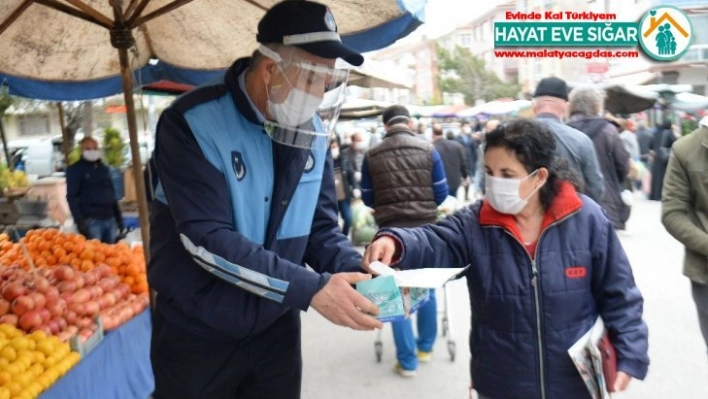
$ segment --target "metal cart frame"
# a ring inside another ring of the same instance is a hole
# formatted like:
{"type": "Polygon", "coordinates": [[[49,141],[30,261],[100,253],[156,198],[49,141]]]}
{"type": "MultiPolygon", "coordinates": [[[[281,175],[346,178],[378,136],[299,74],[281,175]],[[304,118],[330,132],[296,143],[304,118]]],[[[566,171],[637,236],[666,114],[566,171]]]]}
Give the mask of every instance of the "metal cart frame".
{"type": "MultiPolygon", "coordinates": [[[[447,349],[450,357],[450,361],[454,363],[456,356],[456,343],[450,333],[452,329],[450,298],[447,291],[447,284],[442,286],[443,298],[443,302],[444,306],[441,312],[439,309],[438,313],[442,313],[441,326],[441,333],[443,337],[447,337],[447,349]]],[[[383,344],[382,339],[383,329],[377,330],[376,338],[374,345],[376,360],[379,364],[381,362],[383,354],[383,344]]]]}

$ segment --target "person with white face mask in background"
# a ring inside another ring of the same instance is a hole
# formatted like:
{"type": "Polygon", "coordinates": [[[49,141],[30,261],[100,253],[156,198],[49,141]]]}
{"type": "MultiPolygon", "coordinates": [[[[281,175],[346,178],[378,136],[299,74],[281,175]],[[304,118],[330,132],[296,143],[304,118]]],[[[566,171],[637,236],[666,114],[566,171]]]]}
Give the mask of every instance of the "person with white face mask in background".
{"type": "Polygon", "coordinates": [[[379,261],[404,270],[432,266],[457,268],[470,265],[466,275],[472,310],[470,342],[471,352],[471,384],[481,398],[531,398],[536,399],[591,398],[588,389],[567,350],[593,326],[598,316],[602,317],[617,354],[617,377],[609,386],[618,392],[626,389],[632,378],[644,379],[648,368],[648,330],[642,318],[643,298],[634,281],[630,264],[610,221],[597,203],[575,190],[577,178],[565,161],[556,158],[554,135],[537,121],[520,119],[501,126],[487,134],[484,154],[487,177],[485,199],[461,210],[436,224],[415,228],[392,228],[379,231],[364,255],[364,267],[368,270],[371,262],[379,261]]]}
{"type": "Polygon", "coordinates": [[[82,154],[81,159],[69,167],[66,172],[67,188],[67,200],[75,223],[79,232],[89,239],[98,239],[103,242],[111,244],[115,243],[118,232],[124,229],[121,209],[118,203],[109,167],[101,161],[101,153],[97,140],[91,137],[85,137],[80,143],[82,154]]]}
{"type": "Polygon", "coordinates": [[[338,57],[355,66],[363,63],[363,55],[341,43],[334,17],[328,6],[310,1],[284,1],[272,4],[258,24],[256,38],[259,45],[251,57],[237,60],[224,74],[223,78],[184,94],[161,114],[156,136],[155,164],[158,176],[155,199],[151,204],[149,285],[158,292],[154,312],[151,353],[156,388],[153,398],[260,398],[299,399],[302,373],[300,313],[312,307],[333,323],[359,330],[371,330],[380,326],[377,307],[351,286],[371,276],[359,272],[362,258],[338,226],[335,180],[329,142],[344,99],[348,70],[334,67],[338,57]]]}

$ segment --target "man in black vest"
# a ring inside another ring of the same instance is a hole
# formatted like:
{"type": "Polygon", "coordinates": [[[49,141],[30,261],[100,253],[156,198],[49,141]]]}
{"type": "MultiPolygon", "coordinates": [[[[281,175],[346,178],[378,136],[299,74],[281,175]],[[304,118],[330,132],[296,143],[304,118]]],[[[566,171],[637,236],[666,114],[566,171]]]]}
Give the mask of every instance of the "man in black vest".
{"type": "MultiPolygon", "coordinates": [[[[437,216],[437,206],[444,201],[448,193],[448,187],[444,167],[439,155],[432,144],[417,137],[413,132],[413,122],[407,109],[399,105],[395,105],[384,110],[383,117],[386,133],[382,141],[367,152],[362,163],[362,175],[361,184],[362,198],[367,206],[374,208],[376,222],[379,227],[414,227],[436,222],[437,216]]],[[[415,340],[410,319],[392,323],[398,361],[395,367],[396,372],[405,377],[414,377],[418,361],[429,361],[437,331],[437,309],[434,291],[430,291],[430,300],[419,308],[417,319],[419,338],[415,340]]]]}

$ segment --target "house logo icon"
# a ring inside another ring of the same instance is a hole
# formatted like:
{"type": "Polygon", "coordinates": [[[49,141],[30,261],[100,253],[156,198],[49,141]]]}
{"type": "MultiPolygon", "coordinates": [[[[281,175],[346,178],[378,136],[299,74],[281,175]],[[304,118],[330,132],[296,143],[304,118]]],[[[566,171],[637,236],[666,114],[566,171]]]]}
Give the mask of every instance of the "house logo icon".
{"type": "Polygon", "coordinates": [[[681,10],[672,6],[660,6],[650,10],[644,15],[639,24],[639,29],[641,33],[639,38],[640,44],[646,54],[652,58],[661,61],[671,61],[679,59],[690,47],[693,34],[691,23],[687,15],[681,10]]]}

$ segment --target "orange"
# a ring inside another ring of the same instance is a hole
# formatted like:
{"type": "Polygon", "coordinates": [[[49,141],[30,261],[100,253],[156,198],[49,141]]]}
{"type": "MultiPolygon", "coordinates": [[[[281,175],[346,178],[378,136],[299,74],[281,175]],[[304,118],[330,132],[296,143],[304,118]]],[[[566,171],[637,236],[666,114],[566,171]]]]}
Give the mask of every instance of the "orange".
{"type": "Polygon", "coordinates": [[[84,272],[86,272],[94,268],[94,263],[90,260],[82,260],[81,263],[80,270],[84,272]]]}
{"type": "Polygon", "coordinates": [[[69,256],[65,255],[63,256],[61,256],[58,260],[58,264],[63,265],[68,265],[71,263],[71,259],[69,256]]]}
{"type": "Polygon", "coordinates": [[[53,248],[53,255],[59,258],[66,255],[66,250],[62,247],[64,246],[55,245],[53,248]]]}
{"type": "Polygon", "coordinates": [[[124,278],[123,283],[128,284],[126,285],[132,286],[135,282],[134,278],[132,276],[128,276],[124,278]]]}
{"type": "Polygon", "coordinates": [[[51,252],[47,250],[43,250],[40,254],[41,257],[46,259],[51,256],[52,256],[52,254],[51,252]]]}
{"type": "Polygon", "coordinates": [[[67,252],[71,252],[72,251],[74,246],[74,242],[69,240],[68,240],[64,242],[63,246],[64,248],[67,252]]]}
{"type": "Polygon", "coordinates": [[[47,251],[51,249],[51,243],[48,241],[41,239],[43,240],[39,241],[38,248],[39,250],[43,251],[47,251]]]}
{"type": "Polygon", "coordinates": [[[142,283],[137,283],[132,286],[132,292],[135,294],[147,293],[149,290],[148,284],[145,282],[140,282],[142,283]]]}
{"type": "Polygon", "coordinates": [[[140,270],[137,264],[133,263],[131,263],[126,267],[125,274],[132,276],[135,276],[139,274],[140,272],[140,270]]]}
{"type": "Polygon", "coordinates": [[[45,258],[47,262],[48,265],[56,265],[58,262],[57,256],[51,255],[45,258]]]}
{"type": "Polygon", "coordinates": [[[88,248],[83,251],[80,254],[79,258],[83,260],[92,260],[94,257],[94,253],[90,248],[89,250],[88,248]]]}
{"type": "Polygon", "coordinates": [[[82,261],[78,259],[72,259],[70,263],[73,268],[78,270],[81,267],[82,261]]]}
{"type": "Polygon", "coordinates": [[[98,264],[104,262],[106,258],[105,254],[101,251],[96,251],[93,258],[94,262],[98,264]]]}
{"type": "Polygon", "coordinates": [[[145,283],[147,283],[147,277],[145,273],[141,273],[136,276],[135,275],[135,280],[136,284],[145,283]]]}
{"type": "Polygon", "coordinates": [[[105,263],[109,265],[110,267],[115,268],[117,269],[120,265],[120,259],[116,257],[109,257],[105,259],[105,263]]]}

